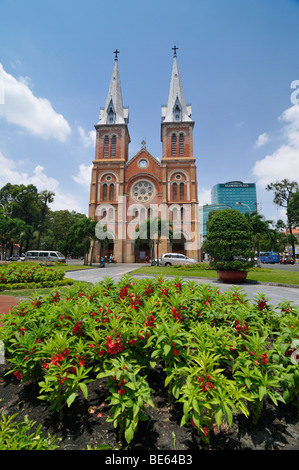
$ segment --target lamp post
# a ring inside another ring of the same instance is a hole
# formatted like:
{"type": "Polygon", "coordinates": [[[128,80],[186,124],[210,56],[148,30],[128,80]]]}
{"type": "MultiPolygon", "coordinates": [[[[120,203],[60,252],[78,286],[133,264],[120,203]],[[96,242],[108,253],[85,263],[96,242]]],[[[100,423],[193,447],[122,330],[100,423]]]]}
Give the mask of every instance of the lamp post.
{"type": "Polygon", "coordinates": [[[251,213],[251,209],[250,209],[249,205],[246,204],[241,202],[237,202],[234,204],[238,205],[242,205],[247,207],[249,211],[249,213],[251,213]]]}

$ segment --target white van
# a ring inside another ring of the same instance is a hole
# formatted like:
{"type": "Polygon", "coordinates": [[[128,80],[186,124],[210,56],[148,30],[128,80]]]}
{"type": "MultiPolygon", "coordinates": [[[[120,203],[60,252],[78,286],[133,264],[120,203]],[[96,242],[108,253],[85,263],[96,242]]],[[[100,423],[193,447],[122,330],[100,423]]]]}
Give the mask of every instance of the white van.
{"type": "Polygon", "coordinates": [[[34,260],[46,261],[61,262],[65,264],[66,260],[65,256],[61,253],[57,251],[50,251],[32,250],[25,253],[25,261],[34,260]]]}

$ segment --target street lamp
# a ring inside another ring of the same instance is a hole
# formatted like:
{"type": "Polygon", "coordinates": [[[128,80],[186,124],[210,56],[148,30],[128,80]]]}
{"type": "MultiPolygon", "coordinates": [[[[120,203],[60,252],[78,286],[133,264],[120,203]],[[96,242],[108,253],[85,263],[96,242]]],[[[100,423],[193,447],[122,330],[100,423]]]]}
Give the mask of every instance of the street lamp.
{"type": "Polygon", "coordinates": [[[245,204],[246,203],[237,202],[234,204],[238,205],[242,205],[247,207],[250,213],[251,213],[251,209],[250,209],[249,205],[245,204]]]}

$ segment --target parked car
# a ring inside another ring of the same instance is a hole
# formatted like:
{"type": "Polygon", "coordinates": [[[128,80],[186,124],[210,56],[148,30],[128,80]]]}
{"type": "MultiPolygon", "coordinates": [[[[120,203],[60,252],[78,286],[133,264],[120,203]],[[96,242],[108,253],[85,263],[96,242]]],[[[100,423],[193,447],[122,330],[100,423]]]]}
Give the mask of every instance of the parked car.
{"type": "Polygon", "coordinates": [[[24,261],[25,259],[25,257],[23,256],[20,257],[19,255],[15,254],[13,255],[9,258],[9,261],[24,261]]]}
{"type": "MultiPolygon", "coordinates": [[[[159,260],[159,265],[163,266],[180,265],[191,264],[195,264],[198,262],[194,259],[192,259],[182,254],[176,253],[165,253],[167,254],[162,254],[161,258],[159,260]]],[[[157,260],[155,260],[155,261],[157,265],[157,260]]]]}
{"type": "Polygon", "coordinates": [[[57,251],[53,251],[33,250],[34,251],[30,251],[26,252],[25,259],[27,261],[31,260],[46,261],[50,261],[66,263],[66,259],[64,255],[57,251]]]}

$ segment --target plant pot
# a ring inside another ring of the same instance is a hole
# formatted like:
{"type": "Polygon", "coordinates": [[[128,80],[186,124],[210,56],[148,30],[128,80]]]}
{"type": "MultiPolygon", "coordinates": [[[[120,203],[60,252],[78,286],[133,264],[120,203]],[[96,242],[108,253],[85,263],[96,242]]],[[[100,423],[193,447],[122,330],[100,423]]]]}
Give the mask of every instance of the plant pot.
{"type": "Polygon", "coordinates": [[[245,281],[248,272],[246,271],[232,271],[218,270],[217,272],[219,277],[222,282],[227,283],[235,284],[239,284],[245,281]]]}

